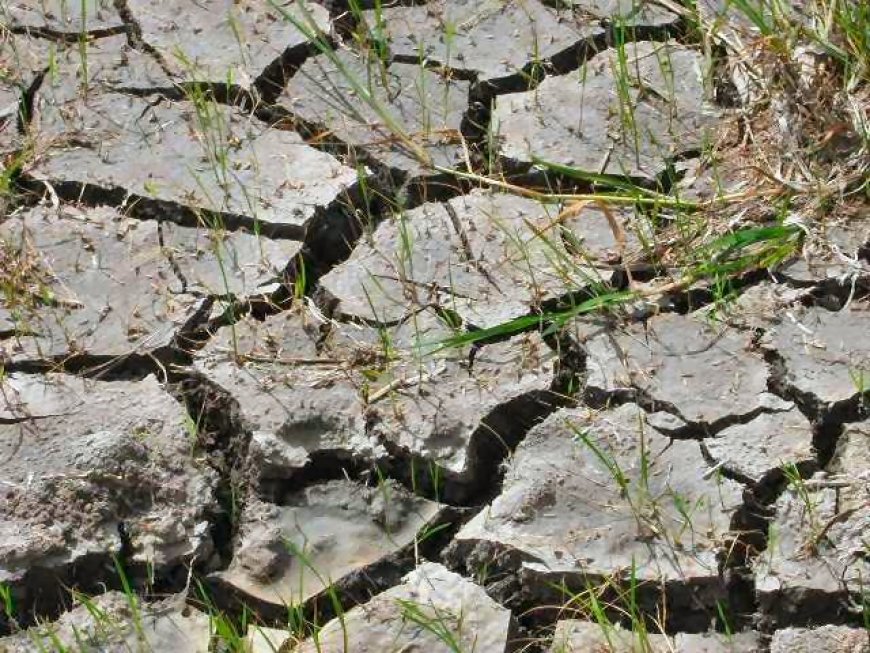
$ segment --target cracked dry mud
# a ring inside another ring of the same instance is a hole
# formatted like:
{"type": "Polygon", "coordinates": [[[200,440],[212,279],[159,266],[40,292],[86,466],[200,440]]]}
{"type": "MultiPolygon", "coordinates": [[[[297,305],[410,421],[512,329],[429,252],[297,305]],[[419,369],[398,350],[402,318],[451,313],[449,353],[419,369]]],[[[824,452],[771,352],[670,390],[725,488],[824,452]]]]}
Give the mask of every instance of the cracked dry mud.
{"type": "MultiPolygon", "coordinates": [[[[703,86],[704,52],[664,4],[597,0],[407,3],[361,14],[384,43],[361,40],[338,3],[135,0],[71,2],[3,2],[0,151],[5,165],[27,153],[14,198],[0,219],[0,579],[16,610],[0,612],[0,651],[34,651],[86,642],[105,650],[215,650],[215,609],[258,614],[241,638],[260,651],[444,651],[518,651],[638,651],[637,619],[650,629],[645,651],[868,651],[860,610],[866,608],[870,514],[870,305],[867,298],[870,233],[866,215],[832,222],[829,246],[807,250],[772,279],[751,279],[728,307],[676,298],[645,319],[619,320],[600,313],[473,346],[438,348],[447,338],[592,295],[602,284],[625,285],[627,253],[643,251],[667,225],[643,212],[591,204],[569,214],[528,197],[466,185],[448,170],[490,165],[522,184],[540,177],[540,160],[653,185],[679,161],[694,158],[725,115],[703,86]],[[290,637],[287,605],[324,624],[317,641],[290,637]],[[629,71],[611,46],[620,15],[627,21],[629,71]],[[326,29],[338,54],[323,54],[304,25],[326,29]],[[594,622],[588,597],[596,596],[614,626],[594,622]],[[141,599],[136,608],[121,591],[119,568],[141,599]],[[630,107],[633,136],[619,135],[630,107]]],[[[711,172],[700,170],[688,192],[709,196],[711,172]]]]}

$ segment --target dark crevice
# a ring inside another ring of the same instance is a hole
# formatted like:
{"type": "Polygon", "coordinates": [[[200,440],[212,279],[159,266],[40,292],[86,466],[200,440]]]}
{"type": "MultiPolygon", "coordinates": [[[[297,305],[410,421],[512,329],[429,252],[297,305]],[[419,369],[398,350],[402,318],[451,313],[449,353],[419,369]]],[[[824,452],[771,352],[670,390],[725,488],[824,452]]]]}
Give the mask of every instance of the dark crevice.
{"type": "Polygon", "coordinates": [[[124,591],[123,583],[118,571],[119,565],[131,587],[143,599],[181,592],[184,588],[188,573],[185,563],[180,561],[157,568],[150,568],[143,563],[123,562],[123,548],[116,551],[91,553],[78,557],[75,562],[51,567],[32,565],[19,577],[4,584],[10,589],[16,612],[13,620],[4,612],[0,612],[0,637],[55,619],[73,607],[74,599],[71,590],[93,597],[113,590],[124,591]]]}
{"type": "Polygon", "coordinates": [[[127,0],[113,0],[113,6],[124,23],[128,42],[131,47],[147,54],[156,62],[164,73],[171,77],[171,70],[162,56],[153,46],[144,40],[142,30],[132,11],[128,5],[127,0]]]}
{"type": "Polygon", "coordinates": [[[467,469],[461,475],[445,469],[427,457],[419,455],[388,439],[382,439],[381,444],[389,454],[387,461],[378,465],[387,476],[397,480],[417,494],[451,505],[468,507],[483,505],[499,494],[504,471],[503,464],[533,426],[539,423],[560,407],[569,403],[571,399],[550,389],[530,392],[511,398],[489,412],[471,435],[467,447],[467,469]]]}
{"type": "Polygon", "coordinates": [[[196,428],[196,448],[206,456],[207,463],[217,474],[219,478],[215,493],[219,509],[209,516],[212,540],[220,560],[220,567],[224,568],[231,562],[233,554],[233,542],[247,493],[246,476],[247,455],[251,434],[242,423],[238,402],[226,391],[199,374],[186,369],[182,370],[171,369],[167,386],[171,393],[185,408],[196,428]]]}
{"type": "Polygon", "coordinates": [[[90,29],[79,31],[64,31],[45,26],[22,26],[13,26],[5,28],[12,34],[55,41],[55,42],[72,44],[106,38],[127,33],[127,25],[120,25],[106,28],[90,29]]]}
{"type": "Polygon", "coordinates": [[[319,50],[316,44],[310,43],[303,43],[298,45],[286,48],[282,55],[268,65],[256,79],[253,86],[261,102],[267,105],[275,104],[288,82],[308,58],[317,54],[319,50]]]}
{"type": "Polygon", "coordinates": [[[121,355],[92,354],[88,353],[59,355],[55,357],[2,361],[3,370],[10,373],[42,374],[59,372],[107,381],[131,381],[140,380],[152,374],[161,379],[165,377],[165,370],[168,365],[178,364],[185,361],[184,357],[172,347],[160,347],[145,353],[132,353],[121,355]]]}
{"type": "Polygon", "coordinates": [[[268,477],[261,473],[256,489],[259,498],[275,505],[286,505],[288,496],[295,494],[302,488],[337,480],[347,479],[368,486],[374,486],[382,479],[389,478],[382,473],[379,477],[377,462],[363,458],[350,449],[319,449],[308,453],[308,459],[302,468],[281,471],[285,473],[281,478],[268,477]]]}
{"type": "Polygon", "coordinates": [[[168,221],[185,227],[217,227],[231,231],[244,230],[267,238],[295,240],[302,240],[305,234],[305,226],[300,225],[262,222],[243,214],[196,209],[178,204],[172,201],[151,198],[132,193],[123,187],[113,186],[103,186],[87,182],[55,180],[41,180],[24,173],[19,180],[19,186],[24,192],[42,195],[47,183],[51,186],[58,198],[65,201],[93,206],[109,205],[117,208],[130,217],[145,220],[168,221]]]}
{"type": "MultiPolygon", "coordinates": [[[[731,530],[734,538],[726,543],[727,556],[723,561],[723,567],[730,576],[737,592],[732,595],[732,601],[737,600],[740,606],[740,623],[750,624],[761,631],[769,633],[777,629],[789,626],[808,627],[818,623],[860,625],[860,617],[845,610],[850,598],[845,590],[837,594],[824,590],[809,590],[805,588],[785,588],[781,591],[759,595],[755,589],[754,563],[769,548],[770,528],[775,516],[775,504],[792,483],[781,468],[772,468],[755,484],[723,469],[723,475],[739,482],[746,481],[742,504],[732,517],[731,530]]],[[[811,478],[831,456],[821,451],[817,460],[798,462],[793,469],[801,479],[811,478]]],[[[816,425],[814,441],[829,449],[838,432],[838,428],[816,425]]]]}
{"type": "Polygon", "coordinates": [[[135,86],[112,85],[109,89],[111,92],[146,98],[156,97],[158,101],[162,98],[177,102],[190,102],[192,98],[201,96],[212,102],[233,107],[245,112],[254,113],[259,101],[255,94],[239,85],[220,82],[200,81],[180,81],[168,86],[139,87],[135,86]]]}
{"type": "Polygon", "coordinates": [[[638,403],[648,412],[655,412],[662,411],[675,416],[685,422],[685,426],[672,429],[661,426],[655,427],[661,432],[675,439],[703,439],[715,437],[718,433],[732,426],[748,424],[760,416],[767,414],[776,414],[784,411],[767,408],[763,406],[759,406],[745,413],[737,413],[724,416],[711,422],[695,422],[684,419],[679,411],[672,405],[653,399],[648,403],[645,394],[638,392],[638,403]]]}
{"type": "Polygon", "coordinates": [[[788,274],[788,268],[776,270],[775,278],[778,282],[786,284],[792,288],[808,291],[801,301],[808,306],[817,306],[833,312],[841,310],[847,302],[857,300],[870,295],[870,276],[857,276],[853,279],[833,278],[806,280],[796,279],[788,274]]]}
{"type": "Polygon", "coordinates": [[[27,134],[33,117],[37,95],[49,70],[48,67],[38,71],[27,87],[22,90],[19,107],[17,126],[19,134],[27,134]]]}

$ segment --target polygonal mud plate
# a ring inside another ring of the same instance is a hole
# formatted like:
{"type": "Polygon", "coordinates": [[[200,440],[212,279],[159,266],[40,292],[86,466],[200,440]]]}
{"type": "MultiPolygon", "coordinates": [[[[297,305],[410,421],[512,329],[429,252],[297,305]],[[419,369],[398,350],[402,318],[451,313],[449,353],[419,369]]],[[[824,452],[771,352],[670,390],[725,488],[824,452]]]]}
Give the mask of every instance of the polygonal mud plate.
{"type": "Polygon", "coordinates": [[[0,581],[18,583],[34,566],[62,572],[65,565],[87,559],[101,559],[111,566],[110,557],[121,550],[121,522],[127,527],[131,560],[152,565],[159,571],[196,557],[207,561],[212,545],[207,514],[216,509],[213,492],[216,479],[213,472],[192,457],[188,418],[182,407],[165,392],[151,375],[140,381],[101,382],[61,374],[33,375],[13,373],[2,379],[0,417],[0,475],[5,489],[0,509],[0,581]]]}
{"type": "Polygon", "coordinates": [[[832,460],[825,471],[806,480],[791,484],[775,503],[775,516],[770,524],[767,550],[755,560],[756,589],[762,610],[781,620],[816,619],[844,612],[850,596],[860,597],[870,576],[870,563],[866,556],[866,535],[870,529],[870,473],[866,462],[870,459],[870,422],[846,424],[832,460]]]}
{"type": "Polygon", "coordinates": [[[571,13],[546,7],[536,0],[500,2],[495,0],[476,2],[468,0],[441,0],[424,5],[388,7],[379,11],[368,11],[365,16],[369,25],[377,26],[388,39],[391,54],[398,60],[417,64],[422,56],[429,62],[457,70],[499,89],[524,88],[529,84],[532,67],[576,58],[580,46],[592,44],[604,35],[604,28],[593,19],[576,23],[571,13]]]}
{"type": "Polygon", "coordinates": [[[644,632],[643,634],[623,629],[618,625],[572,620],[564,620],[557,623],[556,630],[550,650],[551,653],[587,653],[595,651],[614,653],[634,653],[641,651],[648,653],[754,653],[759,650],[760,643],[758,633],[750,632],[725,635],[717,633],[697,634],[679,633],[672,637],[661,634],[644,632]]]}
{"type": "Polygon", "coordinates": [[[148,605],[138,604],[134,613],[129,597],[119,592],[111,591],[90,599],[89,605],[81,604],[64,613],[55,621],[0,639],[0,653],[39,653],[43,651],[172,651],[176,653],[203,653],[209,649],[212,632],[210,616],[186,605],[184,596],[174,596],[148,605]]]}
{"type": "Polygon", "coordinates": [[[632,574],[641,588],[665,587],[686,596],[696,592],[695,600],[710,608],[722,595],[718,569],[733,510],[741,504],[741,486],[710,471],[695,441],[668,439],[647,424],[643,411],[633,403],[596,413],[582,409],[562,409],[531,430],[514,454],[500,496],[459,531],[448,556],[472,570],[498,563],[502,556],[520,567],[523,590],[530,596],[547,596],[564,581],[569,588],[582,589],[605,582],[624,583],[632,574]]]}
{"type": "Polygon", "coordinates": [[[194,367],[214,383],[223,388],[237,401],[244,426],[253,433],[249,455],[253,472],[260,484],[271,480],[289,480],[315,457],[328,455],[347,460],[354,458],[373,459],[384,453],[366,432],[364,407],[360,397],[362,377],[354,370],[354,365],[375,364],[379,358],[378,351],[365,342],[356,347],[351,343],[338,351],[320,351],[317,344],[323,324],[314,313],[295,307],[289,311],[270,317],[263,321],[248,318],[230,327],[223,328],[195,358],[194,367]]]}
{"type": "Polygon", "coordinates": [[[297,29],[285,13],[314,32],[328,31],[329,21],[327,8],[306,1],[304,13],[297,2],[281,3],[279,8],[266,0],[208,0],[204,1],[128,0],[127,4],[141,31],[143,40],[158,52],[177,80],[234,85],[247,89],[272,65],[280,67],[283,57],[295,54],[301,58],[310,44],[308,38],[297,29]]]}
{"type": "MultiPolygon", "coordinates": [[[[4,32],[0,37],[0,58],[3,62],[0,113],[4,125],[0,139],[0,151],[21,146],[23,135],[17,133],[18,108],[15,104],[24,92],[38,87],[28,131],[28,136],[37,137],[42,113],[55,111],[84,92],[114,86],[134,88],[168,87],[170,82],[157,63],[146,55],[131,48],[123,35],[89,40],[84,43],[67,43],[4,32]]],[[[34,140],[38,157],[40,141],[34,140]]],[[[80,2],[70,3],[80,7],[80,2]]]]}
{"type": "Polygon", "coordinates": [[[611,25],[620,22],[624,27],[629,29],[627,34],[639,40],[645,38],[646,30],[652,30],[656,28],[677,26],[678,17],[663,6],[649,0],[543,0],[546,4],[560,7],[571,7],[575,13],[586,20],[593,20],[601,22],[606,25],[611,25]]]}
{"type": "Polygon", "coordinates": [[[328,339],[316,346],[319,324],[313,316],[295,310],[268,318],[263,324],[248,320],[226,329],[197,356],[195,367],[238,400],[243,419],[253,434],[251,456],[260,481],[291,478],[314,458],[357,459],[372,462],[392,453],[407,476],[417,475],[415,482],[454,500],[464,500],[472,489],[485,482],[494,467],[531,424],[553,409],[560,397],[549,391],[554,355],[536,336],[524,336],[482,348],[469,370],[466,352],[448,348],[429,356],[420,347],[430,348],[453,333],[429,313],[421,313],[401,325],[381,330],[347,325],[335,328],[328,339]]]}
{"type": "MultiPolygon", "coordinates": [[[[544,301],[595,284],[612,280],[614,265],[619,256],[614,234],[602,211],[586,210],[556,225],[556,209],[513,195],[475,191],[444,203],[428,203],[380,224],[372,236],[362,241],[348,260],[322,278],[323,287],[339,300],[339,313],[386,322],[397,320],[434,302],[455,311],[477,327],[486,327],[527,314],[544,301]]],[[[623,212],[612,212],[630,234],[635,220],[623,212]]],[[[627,237],[629,246],[636,245],[637,238],[627,237]]]]}
{"type": "Polygon", "coordinates": [[[866,337],[870,329],[870,303],[866,299],[852,302],[842,310],[831,311],[818,307],[802,308],[786,313],[780,324],[765,335],[764,346],[775,353],[782,361],[784,366],[782,382],[812,404],[822,409],[835,411],[843,407],[858,407],[867,400],[870,392],[870,338],[866,337]]]}
{"type": "Polygon", "coordinates": [[[205,218],[233,228],[239,226],[301,238],[304,225],[318,207],[323,208],[343,196],[343,191],[356,183],[358,173],[340,164],[335,158],[309,147],[293,132],[276,130],[239,111],[203,98],[193,98],[192,102],[169,102],[160,98],[152,100],[115,93],[95,93],[43,112],[38,135],[47,151],[30,170],[32,176],[58,184],[65,182],[92,185],[111,192],[112,201],[121,202],[128,195],[169,202],[161,211],[179,210],[192,222],[205,211],[222,214],[205,218]]]}
{"type": "Polygon", "coordinates": [[[89,40],[78,43],[67,43],[20,35],[2,34],[0,38],[0,60],[4,60],[9,70],[3,69],[3,81],[0,86],[0,152],[21,146],[25,140],[34,146],[34,152],[28,152],[27,161],[39,158],[55,141],[79,143],[77,134],[67,134],[62,137],[52,130],[52,121],[68,114],[78,97],[112,88],[146,89],[171,87],[171,82],[156,61],[147,55],[130,47],[125,36],[121,35],[89,40]],[[26,126],[26,133],[17,133],[16,127],[18,108],[8,103],[6,85],[10,83],[15,90],[16,101],[25,91],[35,90],[32,113],[26,126]],[[44,118],[47,133],[40,135],[44,118]]]}
{"type": "Polygon", "coordinates": [[[585,344],[588,355],[588,386],[602,392],[635,388],[661,404],[664,410],[677,417],[675,426],[661,427],[670,430],[689,423],[700,429],[713,431],[771,408],[778,408],[783,403],[767,394],[768,367],[760,352],[751,350],[749,337],[723,324],[707,322],[698,317],[668,313],[652,317],[645,325],[634,325],[620,330],[587,320],[578,320],[567,331],[585,344]]]}
{"type": "Polygon", "coordinates": [[[384,653],[396,651],[424,651],[428,653],[450,653],[456,651],[473,651],[497,653],[509,650],[514,625],[511,613],[488,597],[482,588],[435,563],[425,562],[404,578],[402,584],[377,595],[368,602],[347,612],[340,621],[336,619],[325,625],[318,635],[317,641],[309,640],[293,650],[299,653],[329,652],[345,650],[345,641],[349,644],[346,650],[358,653],[384,653]]]}
{"type": "Polygon", "coordinates": [[[416,496],[389,480],[376,487],[366,487],[347,479],[316,484],[287,496],[280,506],[251,499],[245,507],[233,561],[228,569],[215,574],[216,579],[247,599],[275,608],[303,603],[327,590],[330,582],[342,587],[356,582],[380,565],[391,564],[406,554],[406,550],[416,539],[425,537],[428,529],[436,523],[443,508],[438,504],[416,496]]]}
{"type": "Polygon", "coordinates": [[[813,446],[813,431],[811,423],[793,405],[790,409],[779,412],[761,414],[745,424],[736,424],[719,431],[715,437],[704,440],[702,446],[709,457],[735,477],[751,484],[759,484],[772,472],[779,474],[784,465],[793,465],[803,468],[815,462],[816,458],[813,446]]]}
{"type": "Polygon", "coordinates": [[[287,266],[299,253],[301,243],[290,240],[272,239],[242,231],[231,232],[205,226],[193,228],[164,223],[160,227],[163,233],[162,250],[166,258],[170,257],[177,269],[175,274],[183,277],[180,281],[183,290],[199,295],[225,296],[243,296],[261,292],[276,281],[287,266]]]}
{"type": "Polygon", "coordinates": [[[115,8],[113,0],[6,0],[0,7],[0,20],[10,28],[20,30],[31,28],[36,31],[45,30],[66,35],[77,35],[88,31],[122,30],[123,22],[115,8]]]}
{"type": "Polygon", "coordinates": [[[433,164],[452,168],[464,162],[459,129],[467,106],[469,83],[445,78],[419,65],[395,64],[388,66],[376,59],[367,61],[346,50],[339,50],[333,55],[322,55],[308,59],[293,77],[279,100],[280,104],[299,118],[324,130],[323,140],[329,142],[332,137],[366,155],[371,161],[414,179],[424,177],[430,180],[440,175],[421,162],[421,157],[430,159],[433,164]]]}
{"type": "Polygon", "coordinates": [[[557,355],[535,334],[520,335],[503,342],[489,344],[472,353],[442,344],[454,333],[442,319],[427,311],[416,314],[393,329],[363,331],[348,329],[335,333],[327,344],[329,352],[365,340],[389,353],[390,359],[387,364],[365,370],[363,383],[368,432],[408,469],[403,470],[412,482],[452,501],[467,501],[488,484],[498,465],[532,425],[554,410],[565,398],[551,388],[557,355]]]}
{"type": "Polygon", "coordinates": [[[551,390],[555,355],[535,333],[486,346],[475,355],[473,365],[469,368],[465,352],[450,348],[422,361],[409,358],[384,370],[368,395],[370,432],[393,454],[410,466],[411,481],[434,490],[449,501],[471,501],[488,487],[500,461],[506,457],[528,429],[554,410],[565,398],[551,390]]]}
{"type": "Polygon", "coordinates": [[[167,345],[205,295],[244,295],[257,292],[259,285],[272,279],[297,252],[300,244],[289,241],[273,241],[248,234],[189,228],[127,218],[109,207],[85,208],[62,206],[58,210],[40,207],[9,217],[0,227],[0,270],[11,283],[6,285],[0,306],[7,308],[12,327],[0,346],[0,351],[6,359],[52,359],[83,353],[104,357],[146,352],[167,345]]]}
{"type": "Polygon", "coordinates": [[[704,60],[701,54],[677,43],[626,43],[623,58],[616,50],[608,50],[592,58],[579,72],[547,78],[533,91],[500,96],[496,101],[492,124],[499,140],[499,153],[508,168],[527,168],[537,160],[574,167],[587,172],[623,175],[650,183],[666,170],[668,161],[682,153],[699,148],[705,140],[705,133],[715,126],[717,112],[705,101],[704,60]]]}
{"type": "Polygon", "coordinates": [[[870,653],[870,642],[865,629],[844,626],[826,625],[814,628],[788,628],[776,631],[773,635],[770,646],[770,653],[870,653]]]}

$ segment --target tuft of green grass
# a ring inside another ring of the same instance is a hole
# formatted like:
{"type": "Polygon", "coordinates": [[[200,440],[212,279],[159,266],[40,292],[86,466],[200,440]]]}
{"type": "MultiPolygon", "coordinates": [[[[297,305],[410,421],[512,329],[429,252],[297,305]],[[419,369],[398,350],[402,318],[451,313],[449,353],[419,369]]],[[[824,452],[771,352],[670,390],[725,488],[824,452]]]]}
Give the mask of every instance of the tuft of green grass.
{"type": "Polygon", "coordinates": [[[754,270],[772,267],[793,255],[800,245],[803,231],[795,225],[778,225],[769,227],[754,227],[738,230],[720,237],[698,249],[682,271],[682,278],[653,290],[615,290],[604,292],[567,309],[519,317],[491,327],[461,333],[433,345],[433,352],[446,347],[462,347],[485,341],[505,338],[538,327],[546,334],[557,332],[570,320],[581,315],[602,311],[614,311],[636,301],[683,290],[699,282],[721,283],[723,279],[736,276],[754,270]]]}
{"type": "Polygon", "coordinates": [[[413,601],[405,599],[397,599],[403,621],[409,622],[432,634],[453,653],[474,653],[474,647],[470,650],[462,648],[463,614],[456,615],[434,606],[429,606],[413,601]]]}
{"type": "MultiPolygon", "coordinates": [[[[16,618],[16,610],[14,598],[11,586],[0,581],[0,602],[2,602],[2,606],[3,612],[9,623],[14,623],[16,618]]],[[[0,369],[0,382],[2,382],[2,369],[0,369]]]]}

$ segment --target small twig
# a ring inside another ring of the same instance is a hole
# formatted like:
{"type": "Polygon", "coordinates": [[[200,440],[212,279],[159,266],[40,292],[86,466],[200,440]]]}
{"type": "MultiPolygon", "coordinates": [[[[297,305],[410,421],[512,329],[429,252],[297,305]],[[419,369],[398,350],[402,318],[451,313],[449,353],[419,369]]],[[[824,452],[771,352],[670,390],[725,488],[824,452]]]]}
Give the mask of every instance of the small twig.
{"type": "Polygon", "coordinates": [[[316,358],[294,357],[287,358],[273,357],[251,354],[234,353],[232,349],[228,348],[222,348],[219,350],[228,353],[232,353],[239,361],[269,363],[277,365],[298,366],[346,366],[348,361],[332,358],[316,358]]]}
{"type": "Polygon", "coordinates": [[[399,389],[418,385],[428,381],[446,371],[446,364],[442,362],[431,373],[427,372],[408,378],[397,378],[372,393],[368,397],[368,403],[373,404],[386,396],[399,389]]]}

